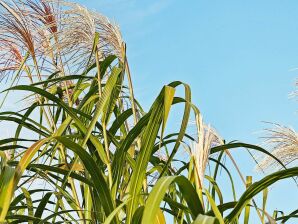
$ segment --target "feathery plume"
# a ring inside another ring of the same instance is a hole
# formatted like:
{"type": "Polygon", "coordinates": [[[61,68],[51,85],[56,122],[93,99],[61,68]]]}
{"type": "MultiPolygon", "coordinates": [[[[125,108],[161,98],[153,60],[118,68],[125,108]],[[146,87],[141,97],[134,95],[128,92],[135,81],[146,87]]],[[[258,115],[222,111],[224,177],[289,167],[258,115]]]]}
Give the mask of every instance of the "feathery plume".
{"type": "Polygon", "coordinates": [[[201,116],[200,115],[198,129],[199,127],[198,134],[198,142],[194,142],[192,152],[191,152],[195,162],[195,168],[198,176],[200,188],[201,187],[202,189],[203,185],[204,177],[206,168],[208,164],[208,160],[211,148],[219,145],[223,144],[223,140],[222,139],[213,128],[209,125],[204,124],[201,116]]]}
{"type": "Polygon", "coordinates": [[[53,47],[51,41],[55,43],[57,40],[58,29],[59,25],[58,20],[58,13],[55,11],[60,9],[57,6],[45,0],[24,0],[24,4],[26,7],[27,12],[31,19],[37,29],[36,31],[39,36],[37,45],[38,44],[39,48],[43,50],[43,53],[52,56],[52,61],[56,64],[54,57],[53,47]]]}
{"type": "Polygon", "coordinates": [[[51,33],[54,34],[58,32],[58,26],[57,19],[55,11],[55,6],[53,5],[49,2],[45,0],[34,1],[32,0],[25,0],[25,5],[29,7],[30,12],[30,16],[33,18],[35,22],[40,22],[44,27],[46,29],[51,33]]]}
{"type": "MultiPolygon", "coordinates": [[[[298,160],[298,134],[293,128],[280,125],[281,124],[273,124],[273,128],[265,130],[266,134],[263,144],[269,147],[271,153],[283,162],[287,166],[294,162],[298,160]]],[[[259,162],[257,169],[260,170],[265,170],[276,169],[281,168],[279,164],[269,156],[260,157],[259,162]]]]}
{"type": "Polygon", "coordinates": [[[89,59],[96,60],[91,55],[94,51],[94,42],[96,34],[99,34],[99,39],[96,43],[96,52],[100,61],[110,55],[116,55],[120,61],[124,62],[124,46],[119,27],[115,23],[110,22],[108,18],[96,12],[91,11],[81,5],[64,1],[56,0],[25,0],[21,1],[13,0],[11,4],[6,1],[0,1],[0,9],[2,12],[0,16],[0,41],[7,40],[13,43],[20,52],[29,52],[34,61],[38,57],[50,68],[53,64],[55,70],[70,69],[69,73],[80,70],[90,63],[89,59]]]}
{"type": "Polygon", "coordinates": [[[292,92],[291,90],[291,93],[289,95],[290,98],[296,98],[298,95],[298,88],[297,90],[298,86],[298,79],[296,79],[294,84],[295,88],[292,92]]]}
{"type": "Polygon", "coordinates": [[[98,55],[101,60],[112,54],[117,56],[123,62],[123,42],[119,28],[116,24],[110,22],[108,18],[96,12],[91,11],[81,5],[64,1],[48,0],[47,2],[59,3],[60,10],[56,10],[57,16],[59,19],[60,30],[58,32],[58,42],[55,49],[60,49],[62,55],[72,60],[71,62],[82,66],[87,62],[93,50],[94,40],[97,32],[99,35],[99,41],[97,45],[98,55]]]}
{"type": "Polygon", "coordinates": [[[13,0],[14,7],[12,7],[6,3],[2,1],[0,1],[1,6],[3,11],[0,16],[0,25],[1,35],[0,40],[8,40],[12,42],[20,49],[24,49],[27,51],[29,51],[32,57],[35,57],[36,55],[33,35],[31,31],[33,28],[29,18],[25,11],[20,9],[20,8],[13,0]]]}
{"type": "MultiPolygon", "coordinates": [[[[262,145],[267,146],[272,154],[280,160],[283,164],[287,166],[293,163],[298,160],[298,134],[293,128],[284,126],[276,123],[270,123],[274,127],[265,130],[266,135],[263,137],[264,141],[263,141],[262,145]]],[[[268,155],[264,156],[263,155],[258,158],[256,170],[260,171],[271,170],[275,170],[281,168],[281,165],[269,156],[268,155]]],[[[296,79],[295,84],[296,90],[289,95],[292,97],[297,97],[298,95],[297,86],[298,88],[298,79],[296,79]]]]}
{"type": "Polygon", "coordinates": [[[0,80],[2,80],[5,76],[11,72],[15,71],[15,70],[19,69],[20,66],[23,60],[23,57],[21,52],[18,48],[13,42],[6,40],[1,40],[0,38],[0,80]]]}

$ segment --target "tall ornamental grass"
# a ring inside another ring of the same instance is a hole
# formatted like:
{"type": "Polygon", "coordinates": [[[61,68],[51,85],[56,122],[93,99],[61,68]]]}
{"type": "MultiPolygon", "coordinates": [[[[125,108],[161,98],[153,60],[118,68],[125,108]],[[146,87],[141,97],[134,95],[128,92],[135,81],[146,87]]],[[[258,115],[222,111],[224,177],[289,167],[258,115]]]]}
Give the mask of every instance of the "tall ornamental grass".
{"type": "Polygon", "coordinates": [[[9,87],[1,92],[1,107],[13,96],[21,97],[25,103],[19,110],[5,111],[1,108],[0,117],[2,127],[15,130],[11,136],[4,138],[1,129],[0,146],[1,163],[0,180],[0,223],[163,223],[167,221],[171,223],[249,223],[250,213],[254,212],[257,216],[259,223],[275,223],[279,221],[285,222],[297,216],[297,210],[290,214],[284,214],[279,211],[266,211],[268,187],[278,181],[287,178],[292,178],[293,183],[298,174],[298,167],[286,168],[276,154],[257,146],[238,142],[225,142],[210,125],[204,123],[200,111],[192,101],[191,89],[186,83],[175,81],[164,86],[156,97],[149,110],[145,111],[135,97],[126,51],[126,45],[123,40],[118,26],[104,16],[73,3],[55,0],[18,0],[14,1],[0,1],[0,63],[1,81],[9,87]],[[262,153],[283,168],[254,183],[249,176],[245,179],[229,150],[248,148],[262,153]],[[175,117],[175,122],[181,120],[177,131],[167,121],[172,111],[176,106],[184,108],[180,118],[175,117]],[[221,189],[217,181],[221,178],[220,172],[225,173],[225,181],[231,189],[221,189]],[[243,184],[247,189],[240,195],[236,195],[236,189],[243,184]],[[263,203],[257,204],[253,197],[259,194],[263,195],[263,203]],[[234,166],[234,171],[226,166],[226,160],[231,161],[234,166]],[[235,174],[239,175],[243,182],[234,183],[235,174]],[[232,199],[226,200],[225,195],[227,191],[232,192],[232,199]],[[182,95],[176,93],[177,88],[183,89],[182,95]],[[191,128],[195,130],[195,134],[186,132],[191,128]]]}

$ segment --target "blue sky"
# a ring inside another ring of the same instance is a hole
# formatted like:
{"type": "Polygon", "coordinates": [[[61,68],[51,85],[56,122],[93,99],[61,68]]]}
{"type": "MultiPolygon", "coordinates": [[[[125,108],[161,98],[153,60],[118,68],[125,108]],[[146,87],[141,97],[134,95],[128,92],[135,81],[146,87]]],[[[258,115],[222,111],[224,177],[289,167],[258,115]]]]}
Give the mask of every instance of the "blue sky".
{"type": "Polygon", "coordinates": [[[298,44],[297,1],[251,1],[245,3],[238,1],[177,1],[139,1],[129,0],[100,1],[96,2],[85,0],[79,2],[103,13],[119,24],[128,46],[128,55],[137,94],[144,101],[149,105],[163,85],[174,80],[180,80],[190,84],[193,92],[193,100],[201,109],[205,118],[224,134],[229,139],[243,139],[254,140],[253,132],[260,130],[262,125],[260,121],[272,121],[295,126],[296,120],[297,103],[289,98],[289,93],[294,90],[294,82],[298,72],[298,44]]]}
{"type": "MultiPolygon", "coordinates": [[[[256,144],[261,142],[259,132],[265,127],[263,121],[275,122],[291,126],[298,130],[297,120],[298,102],[289,98],[289,94],[295,90],[294,83],[298,75],[298,2],[294,0],[261,0],[240,1],[232,0],[183,0],[88,0],[73,0],[106,15],[119,24],[122,31],[123,37],[127,44],[129,61],[132,73],[136,96],[147,110],[162,87],[172,81],[179,80],[189,84],[192,90],[193,103],[199,107],[205,120],[213,125],[227,141],[238,140],[244,142],[256,144]]],[[[292,181],[281,181],[270,188],[268,206],[268,212],[272,212],[276,208],[289,212],[297,208],[298,192],[292,181]]],[[[263,176],[254,171],[254,164],[247,152],[238,150],[232,152],[245,175],[253,175],[253,180],[258,180],[263,176]]],[[[245,187],[239,182],[239,192],[243,191],[245,187]]],[[[258,219],[254,219],[251,223],[258,223],[258,219]]]]}
{"type": "MultiPolygon", "coordinates": [[[[191,85],[193,96],[193,101],[201,110],[205,120],[213,125],[226,140],[238,140],[251,143],[259,143],[261,134],[257,133],[265,127],[262,121],[276,122],[297,128],[297,102],[289,97],[289,93],[294,90],[294,82],[298,74],[298,6],[298,2],[293,0],[278,1],[274,0],[228,1],[175,1],[169,0],[159,1],[155,0],[147,1],[126,0],[100,1],[83,0],[79,2],[106,15],[119,24],[128,47],[128,55],[137,97],[148,108],[163,85],[175,80],[180,80],[191,85]]],[[[297,208],[298,192],[294,185],[291,181],[282,181],[271,188],[269,195],[269,212],[278,207],[286,211],[297,208]],[[290,198],[285,192],[292,192],[290,198]]],[[[253,174],[255,181],[262,176],[253,171],[254,165],[247,153],[235,151],[234,154],[245,175],[253,174]]]]}

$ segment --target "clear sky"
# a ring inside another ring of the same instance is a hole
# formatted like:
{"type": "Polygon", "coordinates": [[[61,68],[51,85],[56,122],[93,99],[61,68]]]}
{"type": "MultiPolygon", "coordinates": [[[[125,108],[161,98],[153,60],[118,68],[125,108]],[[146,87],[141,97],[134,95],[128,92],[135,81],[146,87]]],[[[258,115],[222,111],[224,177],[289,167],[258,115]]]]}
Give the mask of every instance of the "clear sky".
{"type": "MultiPolygon", "coordinates": [[[[201,110],[205,119],[213,125],[226,140],[238,140],[251,143],[260,143],[260,130],[265,127],[262,121],[277,122],[286,125],[290,125],[297,129],[297,102],[289,97],[289,93],[294,90],[294,82],[298,74],[298,17],[298,2],[294,0],[260,0],[242,1],[203,0],[182,1],[166,0],[162,1],[154,0],[141,1],[131,0],[82,0],[77,2],[103,13],[119,24],[128,46],[128,55],[137,97],[146,107],[151,104],[163,85],[175,80],[180,80],[190,84],[193,94],[193,101],[201,110]]],[[[269,212],[278,207],[288,212],[292,209],[297,209],[298,191],[292,181],[282,181],[269,191],[269,212]]],[[[237,152],[233,152],[245,175],[254,174],[254,181],[262,176],[253,172],[254,165],[248,154],[237,152]]]]}

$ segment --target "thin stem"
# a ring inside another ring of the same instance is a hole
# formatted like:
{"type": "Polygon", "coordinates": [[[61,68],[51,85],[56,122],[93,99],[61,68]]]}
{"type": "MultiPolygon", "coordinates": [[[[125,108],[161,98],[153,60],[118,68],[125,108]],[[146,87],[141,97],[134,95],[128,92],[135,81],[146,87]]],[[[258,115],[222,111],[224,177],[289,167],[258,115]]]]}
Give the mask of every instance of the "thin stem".
{"type": "MultiPolygon", "coordinates": [[[[47,112],[44,109],[43,111],[49,124],[52,129],[53,127],[53,130],[57,130],[57,128],[51,111],[48,106],[44,107],[47,109],[47,112]],[[47,113],[48,112],[49,113],[49,117],[47,113]]],[[[42,81],[40,71],[39,72],[37,61],[35,57],[33,57],[33,61],[37,74],[38,78],[40,82],[42,81]]],[[[38,96],[37,99],[41,105],[42,101],[40,100],[38,96]]],[[[47,103],[48,101],[45,97],[45,102],[47,103]]]]}
{"type": "Polygon", "coordinates": [[[101,78],[100,69],[99,57],[98,53],[98,49],[96,46],[95,55],[97,69],[97,73],[98,85],[98,89],[99,97],[101,97],[102,93],[102,87],[101,82],[102,82],[101,78]]]}
{"type": "MultiPolygon", "coordinates": [[[[134,94],[132,81],[131,76],[131,75],[126,54],[125,55],[124,63],[125,65],[125,69],[127,73],[128,82],[130,95],[131,104],[133,113],[134,120],[134,124],[136,125],[138,121],[137,113],[136,110],[134,94]]],[[[126,47],[125,48],[126,50],[126,47]]]]}
{"type": "MultiPolygon", "coordinates": [[[[241,179],[245,186],[246,186],[246,182],[244,177],[241,172],[237,164],[236,163],[236,162],[230,153],[229,150],[225,150],[225,151],[231,160],[239,175],[241,179]]],[[[262,217],[259,211],[256,203],[254,199],[252,199],[253,204],[261,221],[262,221],[262,217]]]]}
{"type": "MultiPolygon", "coordinates": [[[[58,50],[57,54],[59,59],[59,63],[60,63],[59,69],[62,73],[62,76],[65,77],[65,72],[62,60],[60,48],[58,43],[58,39],[56,35],[55,34],[55,39],[54,37],[57,47],[57,52],[58,50]]],[[[64,85],[65,85],[67,98],[69,106],[71,107],[72,105],[71,97],[70,97],[67,81],[63,81],[64,85]]]]}

